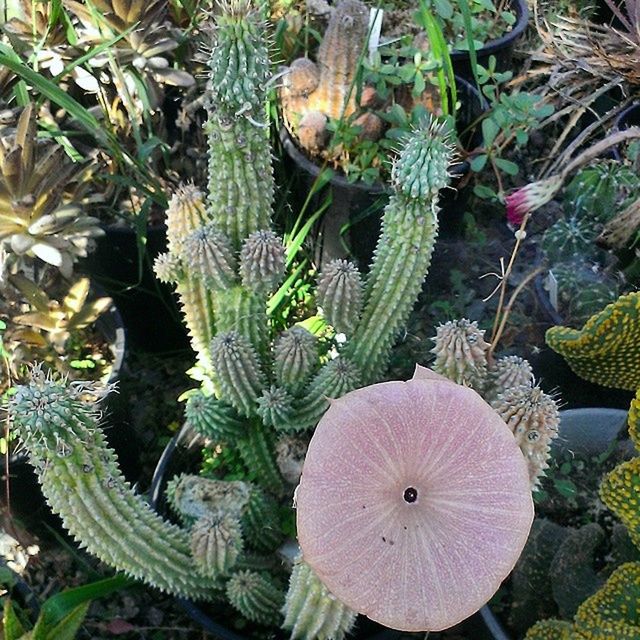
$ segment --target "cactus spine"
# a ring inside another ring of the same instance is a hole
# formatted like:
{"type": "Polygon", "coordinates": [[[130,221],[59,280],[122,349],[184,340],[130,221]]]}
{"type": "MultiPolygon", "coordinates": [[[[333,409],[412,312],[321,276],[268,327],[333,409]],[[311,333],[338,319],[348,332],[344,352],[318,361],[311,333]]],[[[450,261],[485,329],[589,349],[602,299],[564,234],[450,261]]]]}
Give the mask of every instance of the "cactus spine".
{"type": "Polygon", "coordinates": [[[227,596],[231,605],[241,613],[245,618],[264,625],[278,625],[280,618],[280,611],[284,598],[282,591],[270,580],[257,572],[245,570],[235,573],[228,582],[226,588],[227,596]]]}
{"type": "Polygon", "coordinates": [[[151,509],[142,498],[134,493],[119,471],[115,455],[108,447],[98,423],[99,411],[95,403],[89,403],[82,396],[99,392],[95,387],[56,380],[35,368],[30,386],[20,386],[10,405],[13,424],[28,450],[31,462],[36,467],[43,492],[51,508],[62,517],[65,528],[93,554],[118,569],[159,589],[198,599],[211,597],[220,586],[218,582],[197,572],[191,553],[188,533],[166,522],[151,509]]]}

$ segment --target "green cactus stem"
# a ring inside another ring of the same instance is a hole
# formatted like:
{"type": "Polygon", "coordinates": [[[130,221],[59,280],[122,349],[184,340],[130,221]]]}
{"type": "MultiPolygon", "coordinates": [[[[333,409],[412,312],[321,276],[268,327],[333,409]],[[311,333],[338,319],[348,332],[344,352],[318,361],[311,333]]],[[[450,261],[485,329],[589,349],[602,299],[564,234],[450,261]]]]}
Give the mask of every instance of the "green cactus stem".
{"type": "Polygon", "coordinates": [[[226,593],[230,604],[246,618],[259,624],[277,626],[281,618],[280,612],[284,599],[284,594],[274,583],[272,579],[266,577],[261,573],[246,570],[235,573],[228,581],[226,587],[226,593]]]}
{"type": "Polygon", "coordinates": [[[476,321],[472,322],[466,319],[461,319],[447,322],[438,326],[436,332],[436,337],[432,339],[435,347],[430,351],[436,356],[433,366],[433,370],[459,384],[465,384],[477,390],[481,389],[484,385],[487,374],[487,353],[491,345],[484,340],[484,330],[479,329],[476,321]]]}
{"type": "Polygon", "coordinates": [[[216,293],[214,311],[216,318],[216,329],[218,333],[234,331],[241,335],[249,342],[259,355],[265,354],[268,346],[269,336],[265,298],[251,291],[238,286],[229,288],[216,293]]]}
{"type": "Polygon", "coordinates": [[[442,125],[432,124],[413,132],[404,145],[392,171],[393,193],[383,215],[382,232],[377,244],[365,291],[365,303],[362,318],[345,352],[361,370],[364,383],[375,382],[386,367],[392,346],[401,327],[405,323],[419,292],[429,267],[438,229],[437,193],[448,184],[448,166],[453,154],[447,129],[442,125]]]}
{"type": "Polygon", "coordinates": [[[622,296],[615,302],[607,306],[599,313],[591,317],[581,330],[557,326],[550,328],[545,337],[548,346],[564,357],[571,368],[580,377],[603,386],[636,391],[640,386],[640,292],[633,292],[622,296]]]}
{"type": "Polygon", "coordinates": [[[569,529],[543,518],[536,518],[521,556],[513,571],[511,578],[512,595],[509,616],[509,623],[519,634],[523,633],[538,620],[556,613],[557,609],[551,587],[550,572],[556,552],[568,534],[569,529]]]}
{"type": "Polygon", "coordinates": [[[254,422],[249,428],[245,437],[237,441],[236,445],[251,478],[271,492],[279,495],[284,490],[283,481],[277,466],[271,440],[271,434],[267,433],[262,424],[254,422]]]}
{"type": "Polygon", "coordinates": [[[240,270],[243,286],[248,289],[261,293],[268,293],[272,291],[281,283],[285,270],[285,250],[281,239],[274,232],[262,230],[253,233],[245,240],[240,255],[240,270]]]}
{"type": "Polygon", "coordinates": [[[362,303],[362,286],[360,274],[355,264],[343,259],[337,259],[329,262],[322,271],[318,280],[317,295],[318,304],[322,309],[327,320],[338,332],[342,332],[348,335],[353,332],[359,319],[362,303]]]}
{"type": "Polygon", "coordinates": [[[292,396],[284,389],[272,385],[269,389],[265,389],[258,401],[258,413],[262,419],[263,423],[268,426],[273,427],[277,430],[288,430],[292,428],[291,423],[294,413],[292,396]]]}
{"type": "Polygon", "coordinates": [[[230,331],[226,333],[220,333],[212,340],[211,351],[213,366],[222,391],[223,400],[229,402],[239,413],[248,417],[256,413],[256,402],[265,384],[265,379],[261,372],[257,354],[249,341],[236,331],[230,331]]]}
{"type": "Polygon", "coordinates": [[[86,401],[86,394],[99,395],[98,389],[90,384],[71,383],[48,376],[35,367],[29,386],[19,386],[10,404],[10,413],[14,427],[21,438],[37,471],[44,495],[53,511],[61,516],[65,528],[93,554],[111,566],[164,591],[196,599],[211,598],[220,586],[216,580],[200,575],[195,568],[187,532],[166,522],[152,510],[142,498],[133,492],[119,470],[115,455],[108,447],[98,423],[99,411],[97,404],[86,401]]]}
{"type": "Polygon", "coordinates": [[[342,640],[352,629],[358,613],[350,609],[331,594],[308,565],[299,559],[293,569],[283,611],[285,618],[282,627],[291,632],[291,640],[342,640]]]}
{"type": "Polygon", "coordinates": [[[330,399],[337,398],[357,388],[362,385],[360,372],[356,366],[346,358],[337,357],[326,364],[320,369],[309,385],[309,390],[303,399],[299,401],[298,406],[290,421],[291,429],[295,431],[300,431],[315,427],[329,405],[330,399]]]}
{"type": "Polygon", "coordinates": [[[240,417],[232,407],[222,402],[213,396],[206,396],[201,392],[195,392],[188,398],[185,409],[186,423],[198,433],[216,442],[232,441],[244,434],[246,427],[246,421],[240,417]]]}
{"type": "Polygon", "coordinates": [[[191,184],[179,188],[171,199],[167,213],[167,227],[169,255],[157,258],[155,266],[158,277],[167,281],[174,281],[193,349],[198,355],[199,365],[212,377],[210,346],[215,330],[213,311],[213,293],[203,279],[191,273],[188,258],[185,252],[185,243],[190,234],[208,223],[202,193],[191,184]]]}
{"type": "Polygon", "coordinates": [[[295,326],[281,333],[275,343],[273,352],[274,372],[278,384],[294,394],[303,388],[318,362],[317,340],[310,332],[300,326],[295,326]]]}
{"type": "Polygon", "coordinates": [[[235,271],[235,258],[229,240],[222,233],[218,232],[213,224],[208,224],[197,228],[187,235],[184,240],[182,253],[184,265],[188,265],[189,272],[203,281],[206,286],[215,289],[224,289],[233,285],[237,279],[235,271]]]}
{"type": "Polygon", "coordinates": [[[254,232],[270,228],[271,211],[274,189],[268,126],[266,119],[266,94],[270,71],[265,33],[259,11],[250,0],[222,0],[222,11],[215,16],[216,26],[209,62],[212,93],[207,103],[208,119],[206,127],[209,140],[209,176],[207,213],[220,231],[230,238],[234,249],[239,250],[243,241],[254,232]]]}
{"type": "Polygon", "coordinates": [[[271,552],[283,541],[283,536],[278,515],[278,504],[274,498],[258,487],[252,486],[249,499],[244,509],[241,521],[244,538],[249,546],[260,551],[271,552]]]}
{"type": "Polygon", "coordinates": [[[594,567],[594,559],[597,549],[605,539],[605,533],[601,526],[595,522],[591,522],[569,533],[559,546],[550,569],[550,576],[553,594],[555,600],[557,604],[560,617],[566,619],[573,617],[581,603],[596,592],[605,581],[598,575],[594,567]]]}
{"type": "Polygon", "coordinates": [[[229,515],[210,515],[202,518],[195,523],[191,531],[191,551],[198,571],[201,575],[213,578],[227,574],[235,564],[243,548],[243,541],[240,523],[237,519],[229,515]]]}

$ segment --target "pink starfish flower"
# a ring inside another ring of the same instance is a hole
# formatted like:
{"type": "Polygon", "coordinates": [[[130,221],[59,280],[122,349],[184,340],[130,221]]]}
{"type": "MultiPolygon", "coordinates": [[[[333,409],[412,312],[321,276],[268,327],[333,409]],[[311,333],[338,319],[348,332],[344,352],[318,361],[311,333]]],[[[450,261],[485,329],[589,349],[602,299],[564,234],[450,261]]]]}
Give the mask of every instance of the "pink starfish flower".
{"type": "Polygon", "coordinates": [[[422,369],[409,382],[386,382],[359,389],[333,401],[311,440],[297,494],[297,526],[302,555],[333,595],[355,610],[384,625],[404,631],[436,631],[448,628],[474,613],[489,600],[512,569],[526,541],[533,518],[533,506],[526,463],[507,424],[473,391],[422,369]]]}

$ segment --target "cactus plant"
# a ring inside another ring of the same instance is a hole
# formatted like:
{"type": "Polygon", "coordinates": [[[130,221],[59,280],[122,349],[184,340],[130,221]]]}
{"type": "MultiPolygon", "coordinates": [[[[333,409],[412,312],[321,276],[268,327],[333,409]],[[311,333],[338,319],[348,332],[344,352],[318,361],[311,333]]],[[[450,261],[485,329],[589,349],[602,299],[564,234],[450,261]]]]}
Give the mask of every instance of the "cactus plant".
{"type": "Polygon", "coordinates": [[[601,312],[591,317],[581,330],[557,326],[550,328],[547,332],[545,338],[548,345],[565,358],[572,370],[579,376],[603,386],[634,390],[640,387],[640,321],[637,316],[640,306],[640,293],[633,292],[622,296],[615,302],[606,306],[601,312]]]}
{"type": "Polygon", "coordinates": [[[278,625],[280,618],[280,613],[284,600],[284,593],[270,579],[255,571],[243,570],[234,574],[227,583],[226,592],[230,604],[246,618],[263,625],[278,625]]]}
{"type": "Polygon", "coordinates": [[[545,231],[541,243],[541,247],[545,257],[552,265],[561,262],[566,262],[587,255],[597,259],[600,253],[594,245],[598,230],[593,220],[586,220],[573,216],[560,219],[545,231]]]}

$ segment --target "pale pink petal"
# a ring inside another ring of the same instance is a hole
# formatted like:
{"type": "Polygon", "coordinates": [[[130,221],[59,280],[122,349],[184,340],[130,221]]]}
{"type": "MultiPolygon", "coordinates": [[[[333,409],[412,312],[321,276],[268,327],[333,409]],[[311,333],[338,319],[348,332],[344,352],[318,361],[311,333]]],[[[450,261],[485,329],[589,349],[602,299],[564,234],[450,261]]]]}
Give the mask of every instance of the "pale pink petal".
{"type": "Polygon", "coordinates": [[[526,541],[534,514],[526,463],[507,425],[473,390],[431,377],[373,385],[350,393],[332,403],[312,437],[297,494],[298,538],[305,558],[332,593],[350,607],[387,626],[406,631],[443,630],[476,612],[493,594],[514,565],[526,541]]]}

